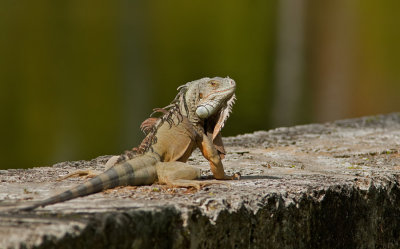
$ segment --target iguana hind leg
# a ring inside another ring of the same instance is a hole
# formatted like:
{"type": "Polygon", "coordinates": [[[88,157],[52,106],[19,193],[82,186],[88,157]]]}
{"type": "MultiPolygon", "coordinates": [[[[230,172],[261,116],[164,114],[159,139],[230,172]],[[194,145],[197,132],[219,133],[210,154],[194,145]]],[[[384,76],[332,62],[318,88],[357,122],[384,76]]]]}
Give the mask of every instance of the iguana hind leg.
{"type": "Polygon", "coordinates": [[[166,184],[173,187],[193,187],[199,190],[202,187],[207,186],[213,184],[225,184],[230,185],[227,183],[222,181],[212,180],[198,180],[200,177],[200,169],[182,162],[158,162],[156,166],[158,178],[160,183],[166,184]]]}
{"type": "MultiPolygon", "coordinates": [[[[57,181],[61,181],[72,177],[78,177],[93,178],[102,173],[104,173],[100,171],[88,170],[78,170],[74,172],[72,172],[70,173],[57,179],[57,181]]],[[[119,157],[120,156],[113,156],[106,162],[105,167],[105,171],[114,166],[117,164],[119,157]]]]}
{"type": "Polygon", "coordinates": [[[68,174],[64,176],[59,177],[57,180],[57,181],[61,181],[72,177],[78,177],[93,178],[103,172],[98,171],[88,170],[79,170],[68,174]]]}

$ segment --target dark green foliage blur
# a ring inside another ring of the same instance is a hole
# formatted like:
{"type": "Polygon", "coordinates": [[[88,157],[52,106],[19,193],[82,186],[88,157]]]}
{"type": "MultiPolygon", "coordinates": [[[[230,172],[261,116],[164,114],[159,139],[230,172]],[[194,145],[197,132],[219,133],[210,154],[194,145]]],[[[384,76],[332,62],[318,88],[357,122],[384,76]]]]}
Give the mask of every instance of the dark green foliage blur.
{"type": "Polygon", "coordinates": [[[133,1],[129,0],[111,1],[20,1],[2,0],[0,4],[0,104],[1,129],[0,169],[51,165],[59,161],[88,159],[107,154],[118,154],[137,145],[143,137],[138,125],[151,113],[153,108],[166,106],[174,98],[178,85],[206,76],[229,76],[237,81],[237,102],[223,132],[225,136],[311,122],[322,122],[336,119],[400,111],[400,31],[400,0],[374,1],[311,1],[299,0],[293,8],[291,0],[273,1],[258,0],[220,1],[133,1]]]}

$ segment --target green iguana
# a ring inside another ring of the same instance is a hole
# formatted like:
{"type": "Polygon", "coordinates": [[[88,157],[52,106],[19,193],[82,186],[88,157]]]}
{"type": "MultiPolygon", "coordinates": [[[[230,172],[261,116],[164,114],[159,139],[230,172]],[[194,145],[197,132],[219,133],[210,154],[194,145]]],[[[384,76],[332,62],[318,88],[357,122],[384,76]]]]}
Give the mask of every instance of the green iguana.
{"type": "Polygon", "coordinates": [[[157,181],[161,183],[179,187],[192,187],[199,188],[203,184],[210,184],[209,181],[202,181],[194,180],[200,178],[200,170],[185,163],[195,148],[199,148],[204,156],[210,163],[212,173],[215,178],[220,180],[239,179],[238,173],[232,176],[226,175],[221,160],[225,153],[220,132],[228,117],[235,99],[234,93],[236,86],[234,79],[216,77],[212,78],[204,78],[187,83],[179,87],[177,95],[171,104],[161,109],[154,110],[163,114],[158,118],[151,117],[142,123],[141,128],[147,135],[139,147],[135,149],[135,153],[129,153],[125,155],[112,157],[105,165],[112,166],[103,173],[71,189],[49,198],[18,209],[27,211],[39,207],[66,201],[74,198],[81,197],[119,186],[152,184],[157,181]]]}

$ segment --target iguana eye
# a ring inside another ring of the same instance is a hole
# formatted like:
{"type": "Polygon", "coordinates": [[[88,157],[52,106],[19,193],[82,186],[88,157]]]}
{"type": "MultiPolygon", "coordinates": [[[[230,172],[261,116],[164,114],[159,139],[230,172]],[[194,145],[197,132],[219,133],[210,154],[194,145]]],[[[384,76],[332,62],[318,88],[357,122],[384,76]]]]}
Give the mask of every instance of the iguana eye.
{"type": "Polygon", "coordinates": [[[199,93],[199,99],[202,99],[203,98],[203,94],[201,93],[199,93]]]}
{"type": "Polygon", "coordinates": [[[218,85],[219,84],[215,81],[210,81],[210,83],[209,81],[210,85],[214,87],[218,85]]]}

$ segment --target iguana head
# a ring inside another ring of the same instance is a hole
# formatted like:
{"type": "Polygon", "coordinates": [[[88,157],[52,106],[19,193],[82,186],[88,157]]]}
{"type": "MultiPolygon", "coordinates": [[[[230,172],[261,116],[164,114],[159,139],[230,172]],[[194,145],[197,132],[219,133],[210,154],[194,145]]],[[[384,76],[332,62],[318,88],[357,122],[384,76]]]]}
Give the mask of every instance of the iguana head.
{"type": "Polygon", "coordinates": [[[201,119],[205,119],[216,113],[220,110],[225,106],[227,102],[234,94],[236,87],[235,81],[229,78],[224,78],[216,77],[210,79],[206,78],[198,84],[199,86],[198,101],[195,114],[201,119]]]}
{"type": "Polygon", "coordinates": [[[206,132],[212,133],[212,139],[214,139],[219,133],[227,119],[231,111],[232,106],[235,100],[235,94],[236,84],[234,80],[229,78],[213,77],[215,78],[203,78],[186,84],[181,88],[184,88],[184,108],[186,109],[187,117],[193,122],[202,123],[206,132]]]}
{"type": "Polygon", "coordinates": [[[156,136],[157,130],[164,122],[168,122],[171,126],[174,122],[174,116],[180,123],[185,116],[194,126],[201,128],[206,134],[212,138],[214,144],[223,155],[224,151],[220,134],[220,131],[228,118],[235,100],[235,94],[236,84],[234,80],[229,78],[213,77],[215,78],[204,78],[190,82],[178,87],[179,92],[171,104],[163,108],[156,108],[153,113],[163,113],[159,118],[149,118],[142,123],[141,128],[147,136],[140,146],[136,151],[141,152],[146,151],[150,146],[156,142],[156,136]]]}

